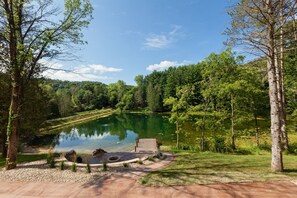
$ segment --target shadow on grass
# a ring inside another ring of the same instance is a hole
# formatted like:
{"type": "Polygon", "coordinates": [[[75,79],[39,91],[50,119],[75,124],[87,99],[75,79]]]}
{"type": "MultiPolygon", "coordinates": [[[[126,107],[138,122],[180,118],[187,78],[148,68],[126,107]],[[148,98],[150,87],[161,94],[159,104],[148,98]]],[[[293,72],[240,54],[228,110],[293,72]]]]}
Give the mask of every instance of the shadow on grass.
{"type": "Polygon", "coordinates": [[[282,172],[287,173],[297,173],[297,169],[284,169],[284,171],[282,172]]]}

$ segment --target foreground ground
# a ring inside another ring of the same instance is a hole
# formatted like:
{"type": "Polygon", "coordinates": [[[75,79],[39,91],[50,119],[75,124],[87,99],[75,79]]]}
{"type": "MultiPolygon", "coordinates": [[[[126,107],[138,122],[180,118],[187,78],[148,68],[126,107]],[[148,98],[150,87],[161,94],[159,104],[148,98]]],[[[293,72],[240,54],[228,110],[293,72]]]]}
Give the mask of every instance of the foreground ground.
{"type": "MultiPolygon", "coordinates": [[[[90,174],[85,173],[84,170],[74,173],[69,170],[64,171],[60,171],[56,169],[49,169],[42,165],[32,166],[32,162],[19,165],[18,169],[1,173],[0,188],[0,197],[56,197],[153,197],[242,197],[296,197],[297,191],[297,186],[296,155],[284,155],[284,161],[287,168],[285,173],[277,174],[273,174],[269,172],[269,154],[257,155],[239,155],[208,153],[200,153],[185,151],[178,151],[175,156],[171,155],[163,160],[141,164],[134,164],[127,168],[121,167],[117,169],[111,169],[107,172],[93,172],[90,174]],[[29,171],[34,175],[29,179],[23,178],[29,171]],[[42,180],[38,180],[38,172],[42,172],[42,180]],[[253,181],[263,180],[267,182],[250,182],[253,181]],[[234,181],[240,181],[240,183],[234,183],[234,181]],[[60,178],[56,180],[53,178],[60,178]]],[[[39,163],[46,163],[43,161],[37,161],[39,163]]]]}
{"type": "Polygon", "coordinates": [[[8,182],[0,181],[0,197],[11,198],[9,197],[24,198],[42,197],[51,198],[67,198],[74,197],[72,198],[98,197],[102,198],[117,197],[135,197],[139,198],[144,197],[156,197],[161,198],[166,197],[170,198],[175,197],[187,198],[202,197],[217,197],[221,198],[228,197],[244,197],[249,198],[253,197],[286,198],[295,198],[297,193],[297,185],[290,182],[284,181],[267,182],[267,183],[258,182],[254,183],[222,184],[198,185],[178,186],[156,187],[145,187],[138,184],[133,176],[127,175],[128,176],[117,178],[119,177],[112,176],[96,184],[86,185],[70,183],[63,183],[59,184],[55,183],[17,182],[8,182]]]}
{"type": "Polygon", "coordinates": [[[171,156],[162,161],[145,165],[141,168],[135,169],[131,168],[126,172],[108,174],[101,178],[93,178],[92,181],[84,183],[73,183],[31,182],[15,181],[11,182],[5,181],[0,181],[0,197],[32,198],[35,197],[58,198],[62,198],[73,197],[77,198],[106,197],[156,197],[160,198],[165,197],[181,197],[185,198],[190,197],[256,197],[268,197],[272,198],[281,197],[296,197],[297,191],[297,185],[292,182],[288,181],[260,182],[239,183],[217,184],[201,185],[197,184],[193,185],[177,185],[157,187],[145,186],[141,184],[139,178],[151,171],[161,169],[170,164],[175,157],[171,156]]]}

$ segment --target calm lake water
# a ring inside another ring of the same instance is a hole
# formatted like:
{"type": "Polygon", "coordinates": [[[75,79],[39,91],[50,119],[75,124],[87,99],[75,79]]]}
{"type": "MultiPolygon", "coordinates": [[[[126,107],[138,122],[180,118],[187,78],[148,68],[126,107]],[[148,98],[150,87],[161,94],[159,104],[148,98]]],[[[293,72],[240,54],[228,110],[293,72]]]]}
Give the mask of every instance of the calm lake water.
{"type": "MultiPolygon", "coordinates": [[[[167,118],[171,115],[165,114],[115,114],[108,117],[64,128],[52,134],[37,138],[33,143],[34,145],[43,146],[52,146],[55,151],[68,151],[73,149],[79,152],[91,152],[97,148],[101,148],[109,152],[114,151],[130,151],[134,149],[135,143],[138,138],[156,138],[164,145],[176,145],[176,140],[175,125],[170,123],[167,118]]],[[[201,131],[198,131],[194,123],[199,117],[192,117],[183,125],[180,135],[180,143],[184,145],[198,146],[201,139],[201,131]]],[[[236,131],[237,137],[242,136],[253,135],[255,130],[254,123],[246,123],[240,127],[237,127],[236,131]]],[[[214,134],[219,135],[224,135],[230,139],[230,121],[227,120],[225,124],[226,130],[214,131],[206,131],[206,137],[212,137],[214,134]]],[[[269,122],[261,120],[259,128],[260,133],[269,133],[269,122]]]]}
{"type": "MultiPolygon", "coordinates": [[[[39,138],[34,142],[38,142],[38,145],[47,145],[51,144],[55,151],[68,151],[73,149],[79,152],[90,152],[97,148],[101,148],[107,151],[130,151],[134,149],[136,139],[141,138],[156,138],[164,145],[174,145],[176,141],[175,126],[168,121],[168,115],[162,114],[114,114],[112,116],[64,128],[58,131],[56,131],[54,135],[47,135],[39,138]]],[[[184,129],[188,132],[180,134],[180,143],[193,144],[193,145],[197,143],[197,138],[201,136],[195,130],[194,122],[189,122],[184,125],[184,129]]]]}

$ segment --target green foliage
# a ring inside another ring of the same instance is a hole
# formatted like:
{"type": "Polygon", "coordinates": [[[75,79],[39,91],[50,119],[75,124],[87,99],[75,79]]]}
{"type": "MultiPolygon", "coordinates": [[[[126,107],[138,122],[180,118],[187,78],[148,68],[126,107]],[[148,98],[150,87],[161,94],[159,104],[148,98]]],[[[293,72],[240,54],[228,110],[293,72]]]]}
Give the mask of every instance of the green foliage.
{"type": "Polygon", "coordinates": [[[139,165],[143,165],[143,161],[142,160],[138,160],[137,162],[139,165]]]}
{"type": "Polygon", "coordinates": [[[89,161],[86,165],[86,173],[91,173],[91,167],[89,163],[89,161]]]}
{"type": "Polygon", "coordinates": [[[61,161],[59,165],[59,170],[62,170],[60,171],[65,170],[65,166],[64,161],[61,161]]]}
{"type": "Polygon", "coordinates": [[[108,170],[108,166],[106,161],[103,162],[102,171],[104,171],[104,172],[108,170]]]}
{"type": "Polygon", "coordinates": [[[48,164],[49,168],[55,168],[56,167],[55,162],[55,158],[53,157],[49,159],[48,164]]]}
{"type": "Polygon", "coordinates": [[[213,148],[215,152],[223,153],[227,151],[226,150],[225,137],[221,136],[216,136],[212,138],[214,139],[213,140],[214,148],[213,148]]]}
{"type": "Polygon", "coordinates": [[[191,98],[193,94],[194,88],[193,86],[186,85],[177,90],[177,98],[170,97],[164,100],[164,105],[166,106],[170,106],[171,108],[171,115],[169,119],[170,122],[176,124],[177,144],[177,148],[179,145],[179,139],[178,134],[179,134],[183,123],[188,119],[189,101],[191,98]]]}
{"type": "Polygon", "coordinates": [[[71,171],[73,172],[77,172],[77,168],[76,163],[73,163],[71,166],[71,171]]]}
{"type": "Polygon", "coordinates": [[[148,159],[150,161],[155,162],[155,158],[151,156],[149,156],[148,159]]]}
{"type": "Polygon", "coordinates": [[[128,168],[130,165],[127,163],[123,163],[123,167],[128,168]]]}

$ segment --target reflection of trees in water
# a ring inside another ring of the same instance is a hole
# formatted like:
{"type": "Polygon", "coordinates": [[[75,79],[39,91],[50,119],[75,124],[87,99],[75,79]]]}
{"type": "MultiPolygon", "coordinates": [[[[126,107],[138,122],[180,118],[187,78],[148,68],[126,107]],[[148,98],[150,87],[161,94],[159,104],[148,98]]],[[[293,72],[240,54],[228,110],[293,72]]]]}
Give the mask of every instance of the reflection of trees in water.
{"type": "Polygon", "coordinates": [[[171,134],[172,134],[174,130],[174,126],[173,125],[169,123],[167,119],[162,117],[165,115],[155,114],[120,114],[116,116],[117,122],[115,123],[120,123],[123,127],[126,130],[130,130],[134,132],[139,135],[137,136],[140,138],[150,138],[154,137],[162,141],[163,142],[171,142],[173,138],[171,134]]]}
{"type": "MultiPolygon", "coordinates": [[[[127,138],[127,131],[132,131],[138,135],[138,138],[156,138],[165,144],[170,144],[175,141],[175,126],[168,121],[168,115],[162,114],[117,114],[108,117],[76,125],[75,127],[66,127],[57,135],[50,135],[44,136],[38,140],[43,142],[42,145],[52,145],[53,147],[59,145],[59,141],[62,137],[65,140],[77,140],[85,138],[89,138],[95,136],[101,136],[107,133],[118,137],[119,141],[123,140],[127,138]]],[[[200,133],[197,133],[193,124],[195,122],[189,122],[184,125],[182,129],[181,138],[181,142],[194,143],[196,136],[200,133]]]]}

